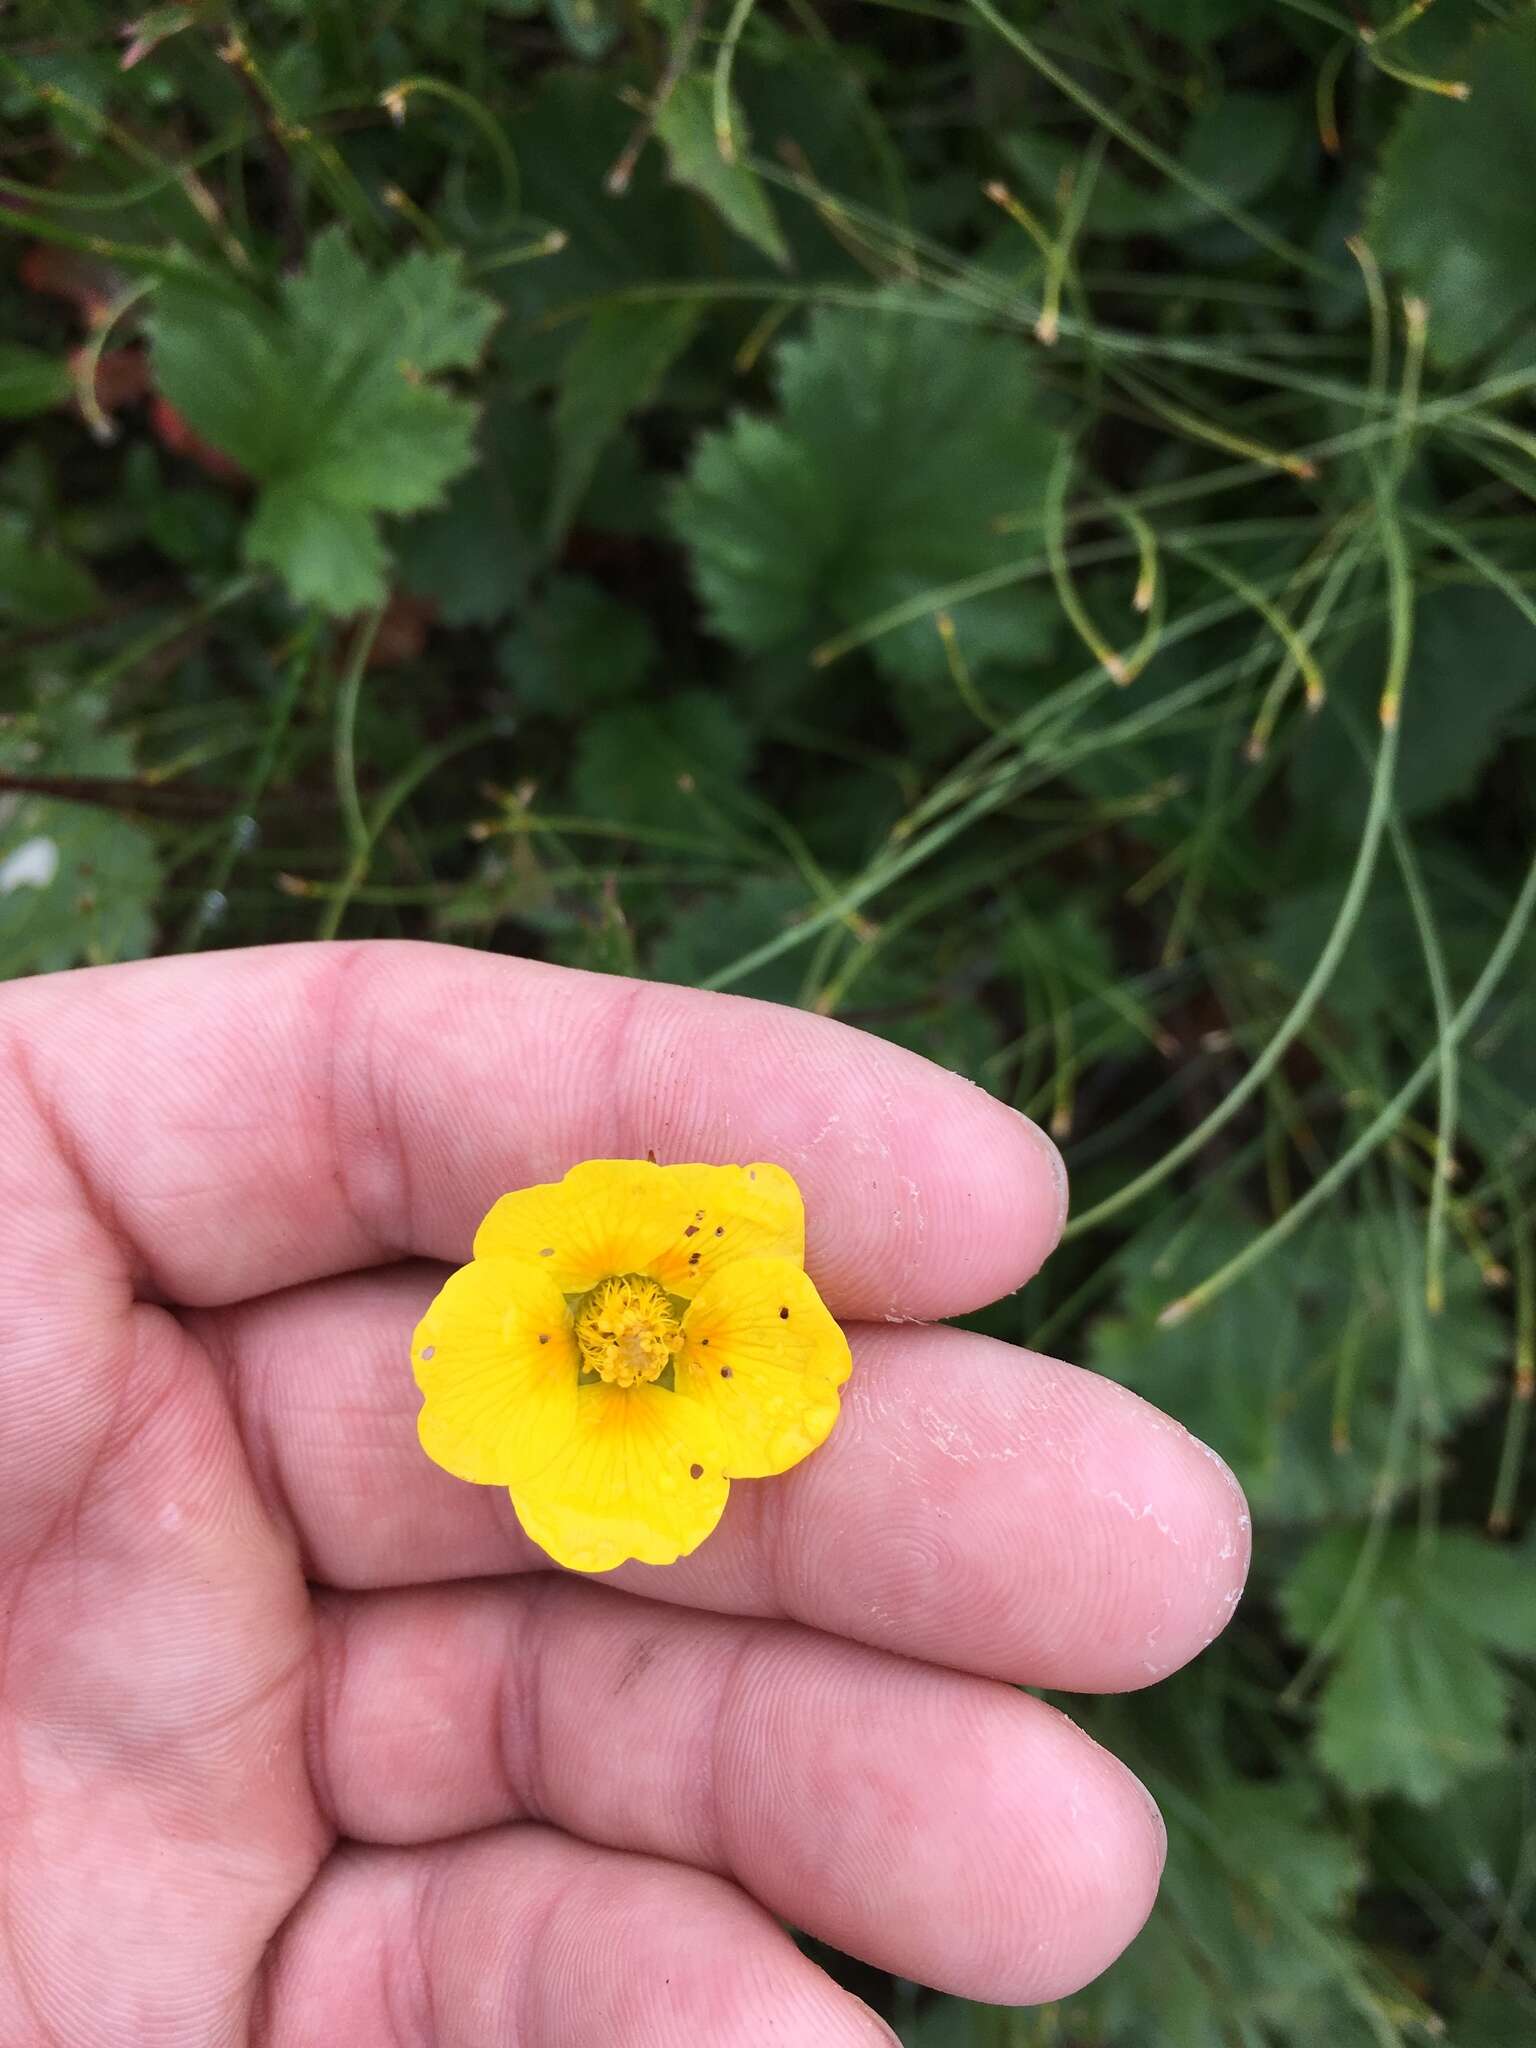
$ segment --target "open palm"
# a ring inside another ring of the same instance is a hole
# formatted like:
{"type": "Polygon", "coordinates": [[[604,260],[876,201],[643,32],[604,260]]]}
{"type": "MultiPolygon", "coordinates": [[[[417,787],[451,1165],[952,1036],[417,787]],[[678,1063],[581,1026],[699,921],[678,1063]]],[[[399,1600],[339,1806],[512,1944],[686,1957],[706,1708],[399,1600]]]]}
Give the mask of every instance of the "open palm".
{"type": "Polygon", "coordinates": [[[1147,1684],[1208,1643],[1233,1609],[1247,1560],[1246,1516],[1231,1477],[1180,1429],[1118,1386],[976,1336],[911,1324],[975,1307],[1028,1278],[1060,1230],[1062,1177],[1044,1138],[968,1084],[831,1022],[769,1007],[418,945],[295,947],[85,972],[10,987],[0,1000],[0,2040],[10,2048],[616,2048],[852,2048],[889,2032],[797,1951],[780,1918],[896,1973],[1000,2003],[1047,1999],[1078,1986],[1115,1956],[1148,1912],[1163,1857],[1160,1821],[1133,1777],[1021,1684],[1107,1691],[1147,1684]],[[850,1330],[856,1367],[829,1444],[785,1477],[737,1486],[718,1534],[683,1563],[582,1582],[553,1570],[520,1532],[505,1492],[458,1483],[420,1454],[407,1349],[411,1325],[495,1196],[594,1156],[644,1156],[668,1161],[781,1160],[806,1193],[809,1273],[850,1330]]]}

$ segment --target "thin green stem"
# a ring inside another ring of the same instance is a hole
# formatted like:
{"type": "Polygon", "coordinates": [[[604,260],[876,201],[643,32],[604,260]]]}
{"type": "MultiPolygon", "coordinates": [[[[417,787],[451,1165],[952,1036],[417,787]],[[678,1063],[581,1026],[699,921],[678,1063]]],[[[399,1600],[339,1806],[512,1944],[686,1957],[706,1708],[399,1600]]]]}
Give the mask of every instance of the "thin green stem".
{"type": "Polygon", "coordinates": [[[358,848],[318,921],[316,937],[325,941],[336,937],[355,891],[365,882],[374,849],[394,815],[424,781],[448,760],[506,731],[504,721],[491,718],[464,729],[426,751],[391,782],[381,794],[367,823],[365,842],[358,848]]]}
{"type": "Polygon", "coordinates": [[[1331,982],[1360,919],[1374,874],[1391,798],[1397,751],[1397,727],[1384,728],[1373,771],[1367,815],[1350,876],[1330,933],[1299,996],[1262,1053],[1216,1108],[1151,1167],[1069,1223],[1064,1236],[1078,1236],[1117,1215],[1162,1184],[1189,1159],[1197,1155],[1263,1086],[1307,1025],[1331,982]]]}
{"type": "Polygon", "coordinates": [[[1228,219],[1273,254],[1315,276],[1333,279],[1333,267],[1277,234],[1262,221],[1121,120],[1114,111],[1060,67],[1041,48],[985,0],[967,0],[971,10],[1011,46],[1028,64],[1086,112],[1097,124],[1215,212],[1228,219]]]}
{"type": "Polygon", "coordinates": [[[735,0],[717,53],[712,82],[712,116],[717,148],[724,161],[733,164],[738,160],[732,113],[731,79],[737,48],[757,0],[735,0]]]}
{"type": "MultiPolygon", "coordinates": [[[[1159,1320],[1165,1324],[1180,1321],[1202,1308],[1269,1255],[1327,1201],[1395,1129],[1440,1065],[1441,1051],[1438,1045],[1414,1070],[1409,1079],[1349,1147],[1288,1212],[1207,1279],[1165,1308],[1159,1320]]],[[[1446,1036],[1458,1047],[1477,1020],[1523,938],[1536,904],[1536,864],[1533,860],[1508,919],[1471,992],[1449,1022],[1446,1036]]]]}
{"type": "Polygon", "coordinates": [[[355,856],[367,843],[368,831],[357,783],[355,752],[355,726],[362,680],[384,612],[381,606],[368,614],[355,628],[338,686],[335,710],[333,753],[336,786],[350,852],[355,856]]]}
{"type": "Polygon", "coordinates": [[[1532,1411],[1536,1403],[1536,1247],[1530,1213],[1520,1198],[1514,1177],[1507,1165],[1501,1164],[1496,1173],[1510,1223],[1510,1253],[1515,1285],[1515,1360],[1505,1429],[1487,1525],[1492,1533],[1505,1534],[1512,1523],[1532,1411]]]}
{"type": "Polygon", "coordinates": [[[321,632],[321,623],[317,615],[308,615],[296,638],[263,738],[247,779],[236,814],[223,835],[223,844],[201,893],[182,925],[177,950],[187,950],[195,945],[219,907],[239,856],[249,843],[250,830],[274,770],[279,752],[312,667],[321,632]]]}

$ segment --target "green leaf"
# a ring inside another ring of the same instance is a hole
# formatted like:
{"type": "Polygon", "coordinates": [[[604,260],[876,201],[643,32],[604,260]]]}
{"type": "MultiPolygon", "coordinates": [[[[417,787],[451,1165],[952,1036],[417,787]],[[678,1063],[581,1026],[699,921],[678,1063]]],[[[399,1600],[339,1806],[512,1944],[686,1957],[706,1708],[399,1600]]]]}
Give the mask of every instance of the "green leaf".
{"type": "Polygon", "coordinates": [[[1536,1997],[1522,1986],[1505,1987],[1474,1979],[1463,2002],[1456,2003],[1443,2038],[1458,2048],[1528,2048],[1536,2022],[1536,1997]]]}
{"type": "Polygon", "coordinates": [[[30,536],[28,522],[17,514],[0,512],[0,618],[14,619],[24,625],[64,625],[95,610],[101,596],[90,573],[69,555],[35,545],[30,536]]]}
{"type": "MultiPolygon", "coordinates": [[[[1192,1785],[1164,1784],[1169,1749],[1128,1745],[1123,1720],[1112,1718],[1103,1732],[1095,1719],[1092,1731],[1145,1771],[1163,1806],[1170,1840],[1162,1891],[1145,1930],[1101,1980],[1060,2007],[1063,2041],[1110,2044],[1115,2048],[1232,2048],[1229,2014],[1242,2013],[1255,2041],[1367,2048],[1374,2036],[1349,2018],[1342,1986],[1361,1963],[1341,1924],[1364,1875],[1358,1854],[1325,1820],[1319,1784],[1297,1771],[1274,1783],[1243,1782],[1207,1751],[1192,1785]]],[[[1169,1691],[1190,1693],[1191,1680],[1179,1680],[1156,1696],[1165,1711],[1169,1691]]]]}
{"type": "MultiPolygon", "coordinates": [[[[893,606],[1018,558],[1029,538],[997,531],[1004,515],[1031,515],[1041,496],[1056,437],[1044,423],[1025,345],[922,317],[926,302],[891,294],[872,298],[866,312],[820,311],[804,337],[779,351],[780,417],[771,420],[740,412],[728,429],[705,437],[674,500],[674,524],[692,553],[694,574],[716,630],[745,650],[760,651],[804,633],[860,624],[893,606]]],[[[875,657],[895,674],[942,674],[944,650],[930,618],[878,639],[875,657]]],[[[1005,594],[956,606],[956,624],[968,659],[1008,645],[1007,620],[1019,607],[1005,594]]]]}
{"type": "Polygon", "coordinates": [[[245,554],[252,563],[270,565],[284,578],[293,596],[301,602],[312,602],[342,616],[382,603],[387,593],[388,556],[374,520],[361,510],[328,502],[296,484],[282,484],[263,492],[245,535],[245,554]]]}
{"type": "Polygon", "coordinates": [[[1536,188],[1536,17],[1522,10],[1504,26],[1490,29],[1473,42],[1457,72],[1471,90],[1465,101],[1423,91],[1408,93],[1394,137],[1384,153],[1367,232],[1377,256],[1429,303],[1428,346],[1432,357],[1448,366],[1460,365],[1494,344],[1536,305],[1536,270],[1531,261],[1532,231],[1531,194],[1536,188]]]}
{"type": "Polygon", "coordinates": [[[575,806],[590,817],[627,823],[698,830],[699,798],[711,799],[741,779],[750,754],[750,737],[734,712],[715,694],[696,689],[656,702],[608,711],[580,727],[572,782],[575,806]]]}
{"type": "Polygon", "coordinates": [[[1246,0],[1136,0],[1135,12],[1155,30],[1176,38],[1190,48],[1202,49],[1251,20],[1251,11],[1246,0]]]}
{"type": "MultiPolygon", "coordinates": [[[[1180,157],[1187,170],[1237,204],[1246,204],[1258,198],[1282,176],[1305,140],[1308,110],[1296,94],[1259,92],[1228,91],[1196,113],[1184,138],[1180,157]]],[[[1195,200],[1201,218],[1209,219],[1209,210],[1204,201],[1195,200]]]]}
{"type": "Polygon", "coordinates": [[[905,2039],[906,2048],[980,2048],[992,2038],[991,2030],[981,2031],[987,2020],[983,2011],[957,1999],[935,1998],[923,2008],[905,2039]]]}
{"type": "Polygon", "coordinates": [[[656,659],[655,637],[646,618],[587,579],[573,576],[555,579],[536,603],[528,606],[498,645],[497,661],[514,709],[572,717],[611,704],[636,690],[656,659]]]}
{"type": "Polygon", "coordinates": [[[480,424],[480,460],[452,486],[442,507],[412,521],[403,531],[399,546],[403,582],[415,593],[434,601],[446,625],[491,624],[518,607],[543,553],[541,526],[553,459],[547,418],[530,404],[493,398],[480,424]]]}
{"type": "Polygon", "coordinates": [[[789,267],[789,250],[761,180],[742,159],[750,147],[744,115],[734,101],[731,108],[737,159],[730,162],[722,153],[714,125],[712,77],[697,71],[681,78],[657,119],[657,133],[666,146],[673,178],[703,196],[736,232],[782,269],[789,267]]]}
{"type": "MultiPolygon", "coordinates": [[[[1505,596],[1485,588],[1452,587],[1423,595],[1416,606],[1411,663],[1403,696],[1401,732],[1394,794],[1403,817],[1414,820],[1474,793],[1479,777],[1500,751],[1512,721],[1536,698],[1536,633],[1505,596]]],[[[1367,802],[1367,773],[1344,720],[1328,708],[1303,731],[1292,766],[1292,792],[1309,822],[1320,822],[1332,837],[1356,840],[1367,802]]],[[[1352,652],[1329,681],[1332,697],[1351,706],[1357,730],[1374,732],[1374,712],[1384,666],[1384,646],[1374,635],[1352,652]]]]}
{"type": "MultiPolygon", "coordinates": [[[[142,828],[101,806],[24,794],[0,800],[0,978],[139,957],[150,951],[154,935],[153,907],[162,880],[154,842],[142,828]]],[[[0,771],[61,776],[121,776],[133,772],[132,754],[125,740],[98,732],[99,705],[81,692],[11,724],[0,723],[0,771]]]]}
{"type": "Polygon", "coordinates": [[[696,203],[665,177],[663,152],[644,149],[625,192],[609,190],[607,176],[633,135],[636,117],[617,97],[612,76],[566,69],[546,73],[531,101],[508,125],[522,172],[523,202],[532,221],[558,228],[567,239],[557,254],[518,264],[498,276],[498,289],[510,311],[509,333],[502,337],[508,370],[530,390],[550,382],[584,330],[566,314],[576,304],[665,280],[684,280],[703,273],[704,228],[718,234],[696,203]]]}
{"type": "Polygon", "coordinates": [[[303,270],[283,283],[281,311],[215,302],[180,285],[158,297],[153,322],[156,374],[164,394],[195,430],[266,484],[245,537],[247,559],[277,567],[293,595],[340,615],[381,600],[390,564],[375,515],[419,511],[441,503],[447,485],[473,461],[474,407],[427,379],[433,374],[474,364],[498,312],[493,302],[463,286],[459,255],[413,253],[382,274],[372,272],[339,228],[316,237],[303,270]]]}
{"type": "Polygon", "coordinates": [[[291,482],[322,499],[357,510],[409,513],[442,503],[447,482],[468,468],[473,458],[475,415],[472,406],[445,391],[400,383],[377,393],[368,409],[343,412],[334,420],[324,444],[291,482]]]}
{"type": "Polygon", "coordinates": [[[273,475],[300,456],[296,393],[287,388],[287,352],[278,323],[268,310],[253,301],[242,308],[173,283],[157,293],[151,320],[155,382],[160,392],[202,438],[258,477],[273,475]]]}
{"type": "MultiPolygon", "coordinates": [[[[1405,1265],[1389,1218],[1369,1212],[1351,1219],[1335,1215],[1299,1234],[1283,1255],[1262,1263],[1195,1316],[1166,1328],[1158,1323],[1159,1311],[1249,1243],[1256,1225],[1218,1194],[1189,1219],[1156,1218],[1117,1255],[1122,1306],[1093,1323],[1088,1362],[1169,1411],[1232,1464],[1257,1516],[1302,1523],[1339,1511],[1361,1512],[1384,1485],[1406,1486],[1410,1472],[1386,1466],[1391,1420],[1401,1375],[1410,1369],[1403,1320],[1422,1313],[1424,1278],[1421,1247],[1405,1265]]],[[[1446,1426],[1487,1398],[1507,1353],[1507,1335],[1475,1269],[1459,1258],[1448,1267],[1446,1308],[1413,1332],[1425,1345],[1424,1367],[1446,1426]]]]}
{"type": "Polygon", "coordinates": [[[1450,1899],[1474,1900],[1495,1893],[1509,1894],[1517,1888],[1527,1832],[1527,1815],[1536,1810],[1536,1758],[1525,1752],[1500,1767],[1459,1782],[1440,1802],[1426,1806],[1397,1801],[1381,1809],[1379,1844],[1385,1856],[1450,1899]]]}
{"type": "Polygon", "coordinates": [[[1281,1589],[1282,1606],[1293,1634],[1315,1644],[1342,1612],[1345,1624],[1333,1668],[1320,1696],[1316,1738],[1319,1760],[1350,1792],[1367,1797],[1391,1792],[1426,1805],[1443,1797],[1460,1778],[1503,1761],[1509,1682],[1490,1651],[1536,1653],[1536,1603],[1530,1599],[1529,1567],[1516,1554],[1463,1532],[1443,1531],[1424,1542],[1415,1531],[1390,1531],[1371,1572],[1368,1595],[1340,1609],[1362,1548],[1359,1532],[1340,1528],[1316,1540],[1281,1589]]]}
{"type": "Polygon", "coordinates": [[[72,379],[67,361],[22,344],[0,342],[0,418],[18,419],[39,414],[68,401],[72,391],[72,379]]]}
{"type": "Polygon", "coordinates": [[[601,57],[610,49],[620,33],[620,17],[614,0],[550,0],[550,12],[567,47],[577,56],[589,60],[601,57]]]}
{"type": "Polygon", "coordinates": [[[554,491],[548,519],[551,546],[563,537],[591,481],[601,455],[630,414],[651,402],[668,370],[685,349],[697,325],[701,309],[696,301],[680,300],[669,305],[615,304],[595,312],[565,362],[554,414],[557,449],[554,491]]]}
{"type": "MultiPolygon", "coordinates": [[[[776,937],[808,907],[806,886],[798,880],[763,875],[750,877],[734,888],[698,896],[670,919],[666,933],[649,955],[649,971],[654,978],[692,986],[702,981],[767,940],[776,937]]],[[[777,1002],[795,1002],[804,972],[803,959],[787,954],[734,986],[737,993],[777,1002]]]]}

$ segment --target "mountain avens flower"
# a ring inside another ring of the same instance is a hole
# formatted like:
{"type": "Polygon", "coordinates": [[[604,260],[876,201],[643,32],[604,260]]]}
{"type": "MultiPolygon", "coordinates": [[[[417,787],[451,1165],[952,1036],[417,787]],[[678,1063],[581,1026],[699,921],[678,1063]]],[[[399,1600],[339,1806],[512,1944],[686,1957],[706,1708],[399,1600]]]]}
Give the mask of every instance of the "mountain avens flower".
{"type": "Polygon", "coordinates": [[[508,1193],[495,1204],[475,1235],[472,1262],[451,1276],[414,1332],[412,1361],[421,1392],[420,1441],[434,1461],[462,1479],[507,1487],[523,1529],[557,1562],[581,1571],[605,1571],[629,1559],[665,1565],[697,1548],[721,1517],[731,1481],[782,1473],[822,1443],[835,1423],[851,1362],[846,1340],[804,1271],[804,1208],[793,1177],[776,1165],[715,1166],[596,1160],[576,1165],[561,1182],[508,1193]]]}

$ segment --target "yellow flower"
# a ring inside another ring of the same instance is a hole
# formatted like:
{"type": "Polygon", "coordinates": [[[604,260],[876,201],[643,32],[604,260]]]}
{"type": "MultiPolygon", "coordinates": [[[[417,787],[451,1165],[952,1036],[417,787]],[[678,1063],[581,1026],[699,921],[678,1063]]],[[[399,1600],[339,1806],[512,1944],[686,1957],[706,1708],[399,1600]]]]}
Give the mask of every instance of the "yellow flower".
{"type": "Polygon", "coordinates": [[[561,1182],[503,1195],[475,1234],[472,1262],[451,1276],[414,1332],[412,1361],[422,1395],[419,1439],[432,1460],[464,1480],[507,1486],[523,1529],[559,1563],[581,1571],[606,1571],[629,1559],[664,1565],[695,1549],[719,1521],[732,1480],[782,1473],[818,1446],[832,1429],[851,1363],[847,1342],[804,1271],[804,1209],[795,1180],[776,1165],[716,1166],[594,1160],[574,1167],[561,1182]]]}

